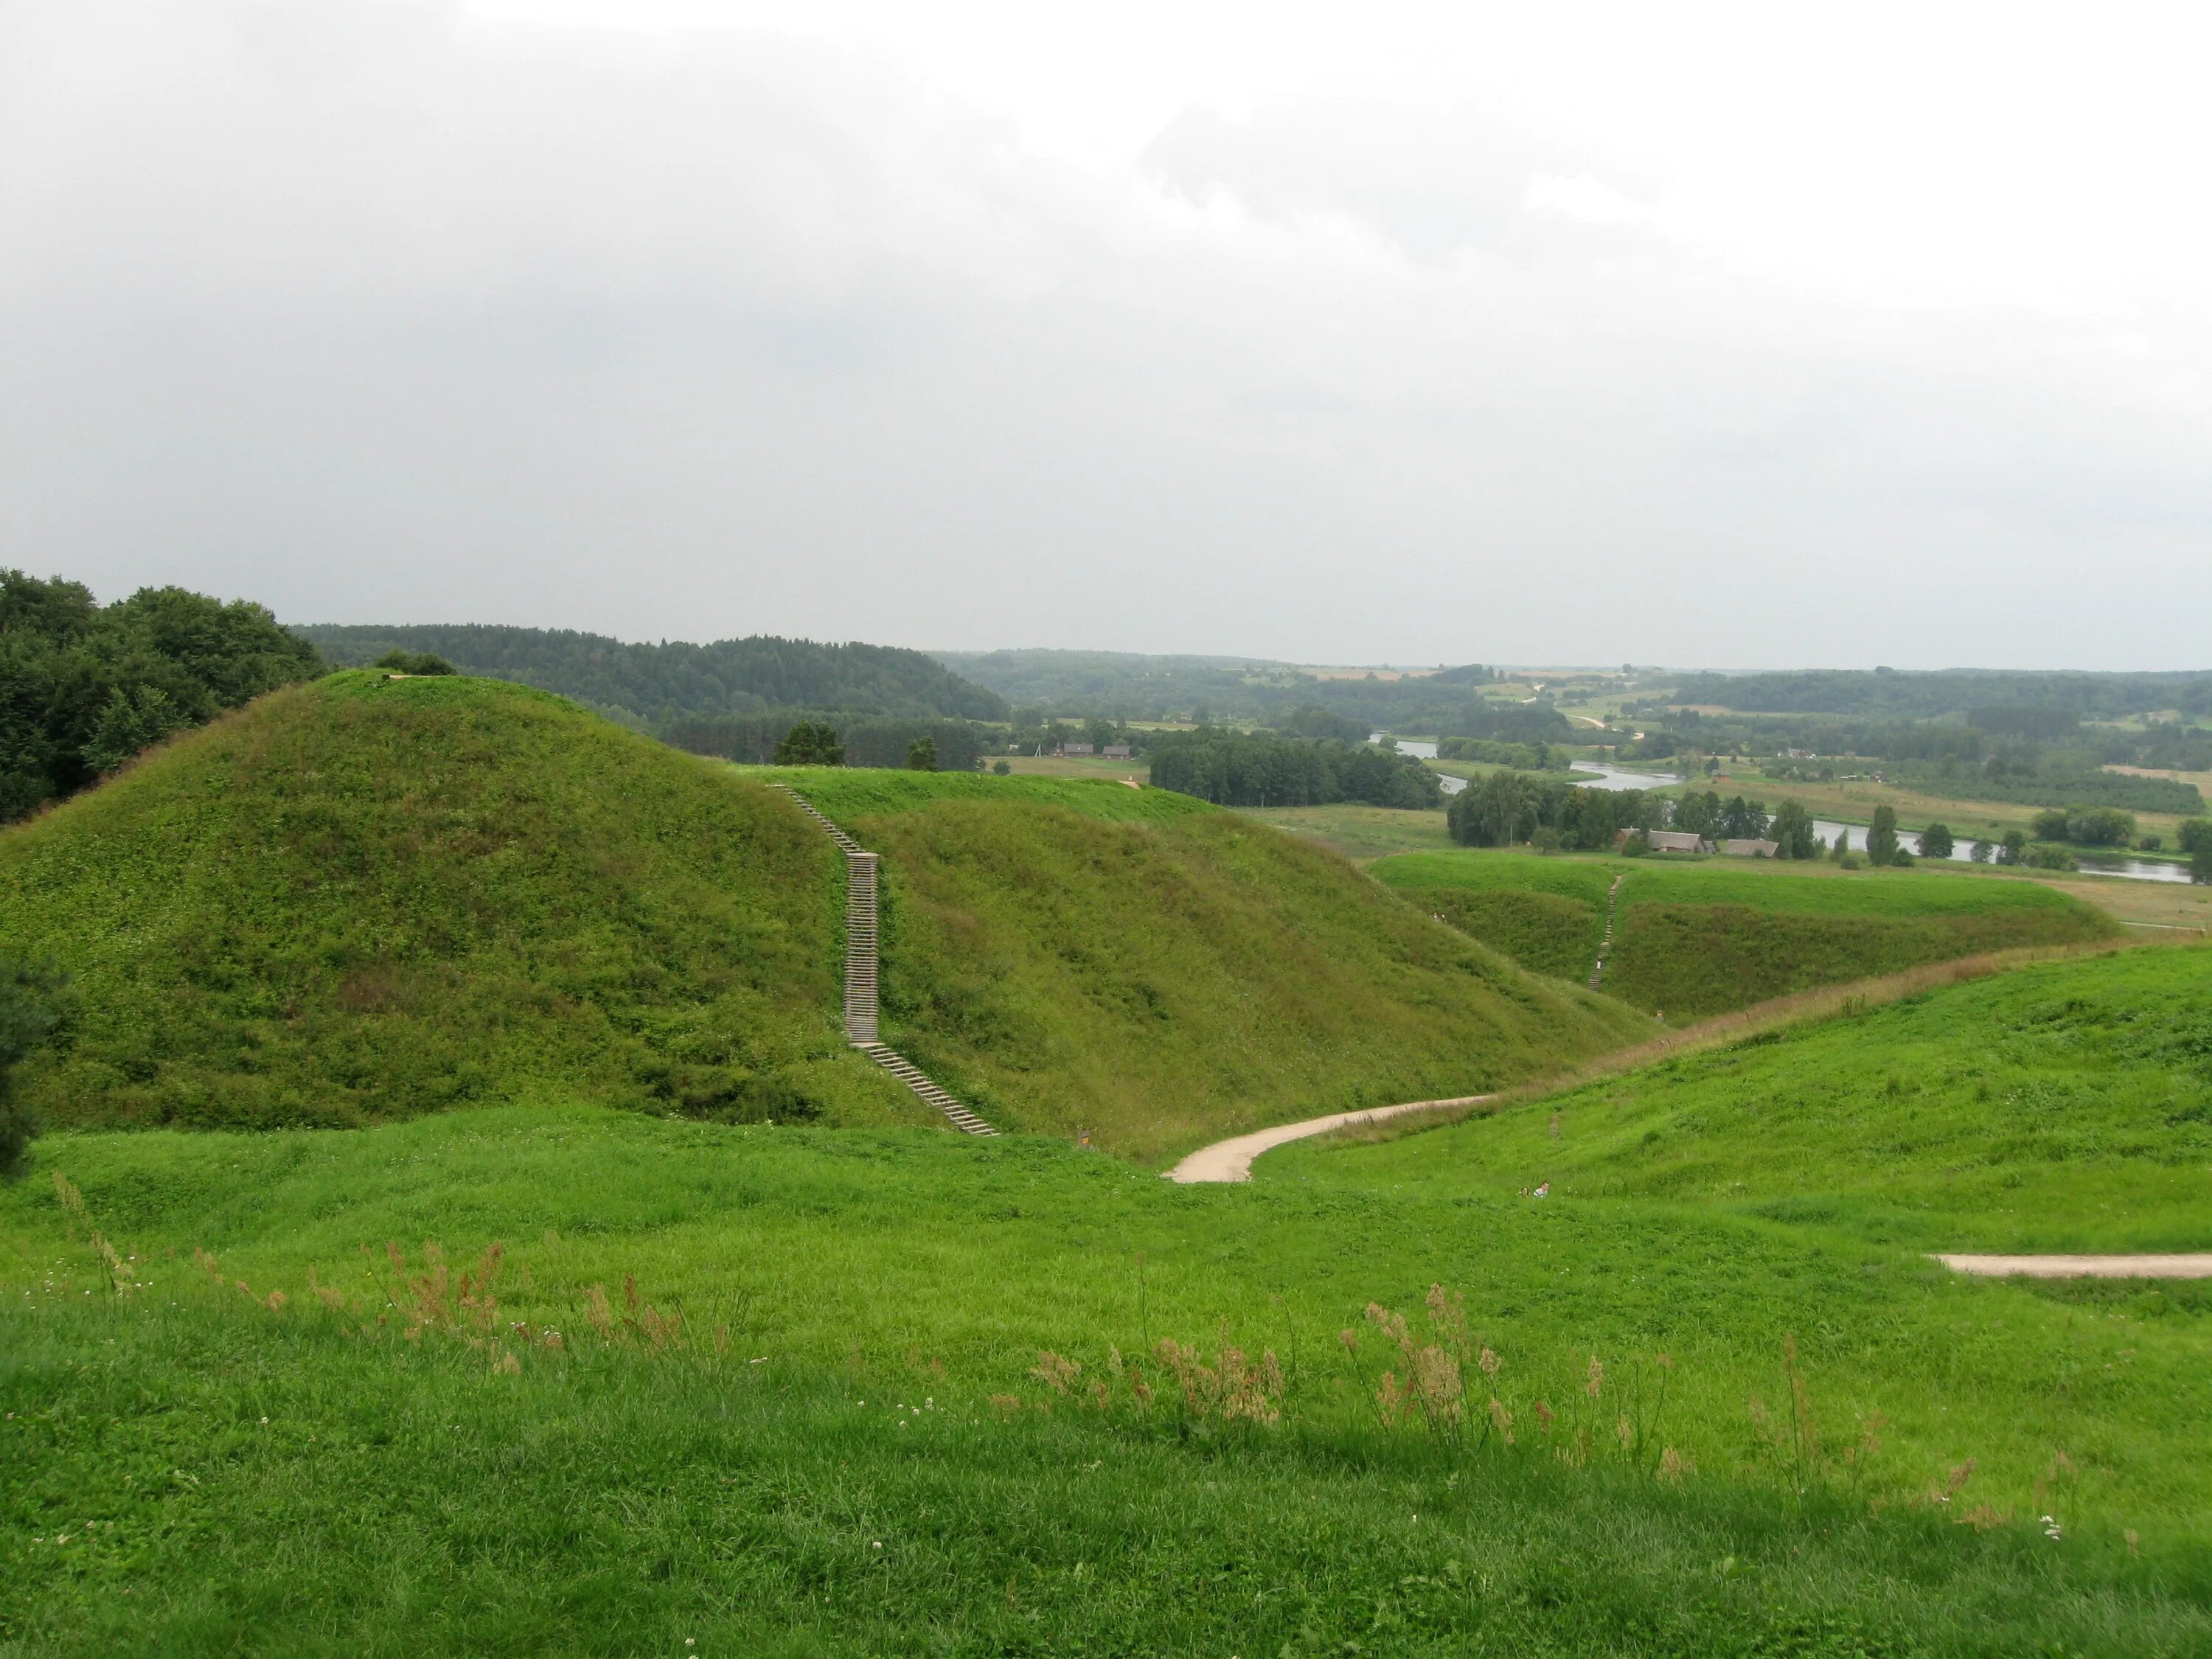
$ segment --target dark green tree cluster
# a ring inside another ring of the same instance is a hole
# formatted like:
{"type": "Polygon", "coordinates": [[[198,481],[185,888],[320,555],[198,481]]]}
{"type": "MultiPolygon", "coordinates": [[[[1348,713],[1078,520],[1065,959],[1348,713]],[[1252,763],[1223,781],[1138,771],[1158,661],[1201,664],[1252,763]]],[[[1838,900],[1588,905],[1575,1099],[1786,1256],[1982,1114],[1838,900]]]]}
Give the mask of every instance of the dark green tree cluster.
{"type": "Polygon", "coordinates": [[[1697,834],[1715,842],[1726,839],[1755,839],[1765,836],[1770,820],[1763,802],[1737,795],[1724,800],[1716,791],[1686,791],[1674,804],[1670,828],[1682,832],[1697,834]]]}
{"type": "Polygon", "coordinates": [[[68,981],[52,965],[30,965],[0,957],[0,1178],[13,1176],[20,1166],[21,1155],[37,1127],[29,1111],[17,1096],[13,1086],[14,1068],[58,1028],[66,1012],[68,981]]]}
{"type": "Polygon", "coordinates": [[[322,669],[315,648],[280,627],[266,608],[243,600],[227,603],[175,587],[146,588],[102,607],[83,584],[0,569],[0,822],[21,817],[50,800],[66,797],[150,745],[285,684],[313,676],[322,669]]]}
{"type": "Polygon", "coordinates": [[[2077,806],[2039,811],[2033,820],[2033,836],[2039,842],[2063,842],[2087,847],[2116,847],[2127,845],[2136,834],[2136,821],[2132,814],[2112,807],[2077,806]]]}
{"type": "Polygon", "coordinates": [[[1534,771],[1568,770],[1573,757],[1547,743],[1522,744],[1478,738],[1447,737],[1438,740],[1438,756],[1440,759],[1460,760],[1534,771]]]}
{"type": "Polygon", "coordinates": [[[372,666],[394,673],[412,676],[437,676],[453,675],[457,672],[450,662],[433,653],[410,651],[396,647],[377,659],[372,666]]]}
{"type": "Polygon", "coordinates": [[[1952,857],[1956,844],[1954,836],[1946,825],[1939,821],[1929,824],[1922,833],[1917,841],[1917,851],[1922,857],[1936,860],[1947,860],[1952,857]]]}
{"type": "Polygon", "coordinates": [[[1283,806],[1355,802],[1410,809],[1433,808],[1442,802],[1441,780],[1419,762],[1373,746],[1206,727],[1161,735],[1150,750],[1152,784],[1225,805],[1283,806]]]}
{"type": "Polygon", "coordinates": [[[1365,720],[1355,716],[1336,713],[1322,706],[1309,703],[1297,708],[1278,728],[1290,735],[1306,738],[1326,738],[1348,743],[1365,742],[1372,729],[1365,720]]]}
{"type": "Polygon", "coordinates": [[[911,740],[908,747],[905,769],[927,772],[933,772],[939,769],[937,750],[933,740],[926,735],[911,740]]]}
{"type": "Polygon", "coordinates": [[[1610,792],[1577,786],[1517,771],[1503,769],[1490,773],[1451,800],[1446,817],[1454,841],[1473,847],[1504,847],[1539,842],[1577,851],[1611,848],[1620,830],[1650,830],[1664,826],[1667,810],[1663,798],[1640,791],[1610,792]]]}
{"type": "Polygon", "coordinates": [[[773,757],[775,765],[843,766],[846,752],[835,728],[826,722],[800,721],[793,724],[781,739],[775,744],[773,757]]]}
{"type": "Polygon", "coordinates": [[[2177,847],[2191,855],[2191,877],[2194,883],[2212,884],[2212,819],[2196,818],[2183,822],[2178,829],[2177,847]]]}

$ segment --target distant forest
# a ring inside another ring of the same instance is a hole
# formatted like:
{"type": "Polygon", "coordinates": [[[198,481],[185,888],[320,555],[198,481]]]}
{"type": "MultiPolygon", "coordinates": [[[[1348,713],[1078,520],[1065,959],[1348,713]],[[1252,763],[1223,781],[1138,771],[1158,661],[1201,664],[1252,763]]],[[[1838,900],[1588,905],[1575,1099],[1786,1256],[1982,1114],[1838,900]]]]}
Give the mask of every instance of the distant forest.
{"type": "Polygon", "coordinates": [[[1492,671],[1476,664],[1401,679],[1321,678],[1288,664],[1230,657],[1182,656],[1040,649],[936,653],[951,669],[1042,715],[1096,714],[1126,720],[1188,720],[1310,729],[1316,710],[1374,729],[1538,741],[1566,735],[1570,723],[1547,705],[1534,705],[1512,730],[1495,729],[1492,723],[1500,705],[1481,699],[1478,688],[1492,681],[1492,671]]]}
{"type": "Polygon", "coordinates": [[[918,651],[858,643],[832,644],[763,635],[700,645],[678,641],[630,643],[582,632],[486,625],[433,624],[397,626],[317,624],[295,628],[336,666],[365,665],[394,647],[442,656],[462,673],[522,683],[562,696],[641,729],[659,732],[680,721],[804,710],[866,715],[1005,720],[1009,711],[1005,699],[918,651]]]}
{"type": "Polygon", "coordinates": [[[2081,719],[2112,719],[2131,714],[2177,710],[2189,714],[2212,714],[2212,672],[2154,673],[1969,671],[1913,672],[1877,669],[1870,671],[1804,671],[1739,675],[1694,673],[1683,677],[1662,704],[1715,705],[1743,711],[1929,719],[1964,714],[1970,709],[2011,707],[2063,711],[2081,719]]]}
{"type": "Polygon", "coordinates": [[[1348,744],[1334,738],[1310,739],[1205,728],[1163,735],[1149,750],[1152,785],[1228,806],[1274,806],[1326,805],[1348,801],[1417,810],[1442,805],[1441,780],[1416,760],[1363,744],[1348,744]]]}

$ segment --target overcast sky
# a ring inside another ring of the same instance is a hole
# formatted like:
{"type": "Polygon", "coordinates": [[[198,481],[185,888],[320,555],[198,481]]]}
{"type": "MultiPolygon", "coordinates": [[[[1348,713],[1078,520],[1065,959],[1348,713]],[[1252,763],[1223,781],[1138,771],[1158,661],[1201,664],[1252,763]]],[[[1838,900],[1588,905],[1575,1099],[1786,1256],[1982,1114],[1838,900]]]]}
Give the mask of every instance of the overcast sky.
{"type": "Polygon", "coordinates": [[[262,599],[289,621],[493,621],[692,639],[771,631],[955,649],[1031,645],[1228,653],[1315,661],[2195,667],[2212,664],[2212,114],[2202,7],[1349,4],[817,0],[0,0],[0,563],[70,574],[108,597],[150,581],[262,599]]]}

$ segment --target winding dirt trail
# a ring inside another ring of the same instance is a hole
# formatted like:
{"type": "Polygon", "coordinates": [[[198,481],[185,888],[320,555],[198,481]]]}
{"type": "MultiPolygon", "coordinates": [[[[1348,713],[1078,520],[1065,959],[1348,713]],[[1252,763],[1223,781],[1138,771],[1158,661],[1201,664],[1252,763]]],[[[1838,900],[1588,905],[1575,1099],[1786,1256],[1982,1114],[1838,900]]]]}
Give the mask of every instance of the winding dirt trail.
{"type": "Polygon", "coordinates": [[[1167,1178],[1180,1184],[1246,1182],[1251,1178],[1251,1164],[1256,1157],[1281,1145],[1352,1125],[1376,1121],[1413,1113],[1476,1104],[1493,1097],[1486,1095],[1407,1103],[1334,1115],[1275,1127],[1218,1142],[1195,1151],[1167,1172],[1167,1178]]]}
{"type": "Polygon", "coordinates": [[[2212,1253],[2151,1255],[1990,1255],[1940,1254],[1935,1258],[1955,1272],[1975,1276],[2049,1278],[2111,1278],[2194,1279],[2212,1278],[2212,1253]]]}

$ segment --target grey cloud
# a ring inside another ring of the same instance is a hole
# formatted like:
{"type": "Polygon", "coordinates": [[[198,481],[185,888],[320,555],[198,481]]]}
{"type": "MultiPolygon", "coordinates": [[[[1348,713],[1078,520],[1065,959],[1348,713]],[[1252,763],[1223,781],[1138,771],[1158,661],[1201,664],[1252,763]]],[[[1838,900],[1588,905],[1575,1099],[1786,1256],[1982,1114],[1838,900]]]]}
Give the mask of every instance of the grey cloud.
{"type": "Polygon", "coordinates": [[[872,60],[786,39],[710,33],[651,39],[474,26],[439,5],[0,3],[0,560],[80,573],[105,592],[169,579],[266,599],[295,619],[493,619],[692,638],[766,629],[952,647],[1042,643],[1344,659],[2188,661],[2208,578],[2175,552],[2175,525],[2016,514],[2097,429],[2112,463],[2071,474],[2068,502],[2190,501],[2204,443],[2096,386],[2057,397],[2016,368],[2020,334],[1937,341],[1710,270],[1652,236],[1628,245],[1526,210],[1531,176],[1589,172],[1632,197],[1654,188],[1636,170],[1474,106],[1293,100],[1238,122],[1187,116],[1152,146],[1143,179],[1085,175],[1025,153],[1016,131],[872,60]],[[2002,579],[2026,541],[2042,556],[2133,560],[2169,601],[2146,620],[2002,579]],[[1375,244],[1344,262],[1329,219],[1370,226],[1375,244]],[[1223,191],[1250,218],[1188,212],[1223,191]],[[1725,603],[1698,582],[1729,571],[1725,603]]]}
{"type": "Polygon", "coordinates": [[[1203,108],[1184,111],[1146,148],[1141,164],[1158,184],[1196,203],[1226,195],[1261,217],[1284,222],[1334,214],[1364,226],[1421,261],[1439,262],[1462,250],[1498,252],[1541,234],[1527,210],[1530,183],[1541,175],[1591,173],[1627,193],[1641,194],[1649,184],[1632,169],[1609,167],[1588,150],[1443,93],[1385,94],[1348,89],[1273,102],[1233,120],[1203,108]]]}

